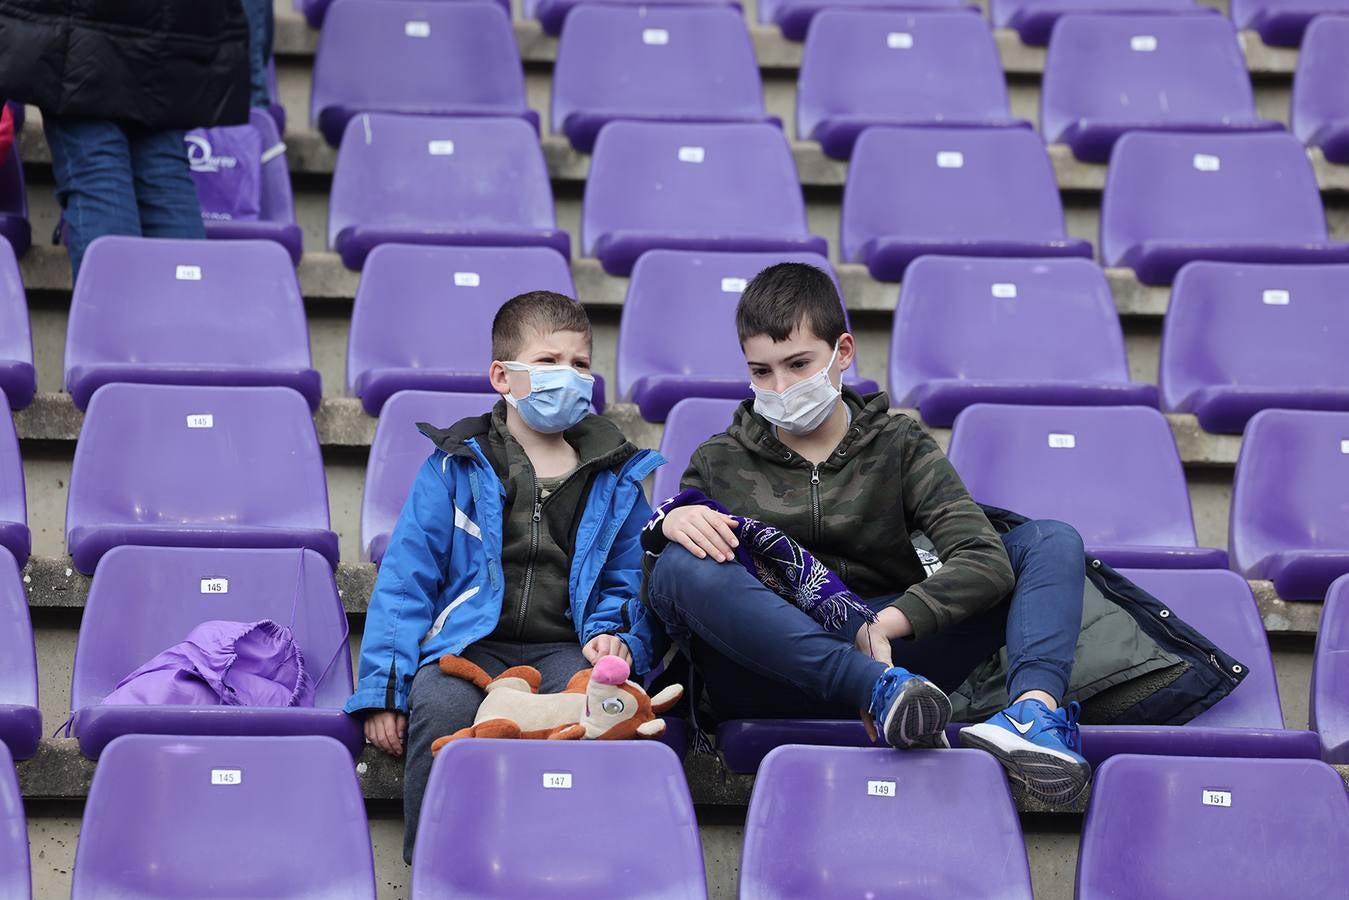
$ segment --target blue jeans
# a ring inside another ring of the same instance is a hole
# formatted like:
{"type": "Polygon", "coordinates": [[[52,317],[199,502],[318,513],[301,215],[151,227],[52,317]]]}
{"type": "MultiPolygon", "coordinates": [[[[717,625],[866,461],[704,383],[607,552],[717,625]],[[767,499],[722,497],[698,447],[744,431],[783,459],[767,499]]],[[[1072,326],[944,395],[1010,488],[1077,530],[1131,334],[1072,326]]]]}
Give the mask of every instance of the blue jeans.
{"type": "Polygon", "coordinates": [[[44,116],[44,128],[51,153],[58,198],[63,212],[73,273],[77,275],[85,250],[95,238],[106,235],[194,238],[206,237],[197,194],[190,172],[182,130],[147,130],[106,120],[44,116]]]}
{"type": "Polygon", "coordinates": [[[268,62],[272,54],[274,26],[274,9],[272,0],[243,0],[243,7],[248,22],[250,63],[251,105],[255,107],[268,107],[271,101],[266,72],[268,62]]]}
{"type": "MultiPolygon", "coordinates": [[[[700,675],[717,718],[817,718],[852,717],[869,706],[872,688],[885,667],[854,647],[854,633],[840,635],[828,632],[806,614],[765,587],[740,564],[700,560],[673,543],[661,554],[647,587],[648,602],[700,675]]],[[[1008,652],[1008,695],[1012,699],[1035,689],[1060,699],[1066,695],[1081,621],[1085,568],[1082,540],[1072,527],[1053,521],[1030,521],[1002,536],[1018,582],[1012,594],[992,608],[922,640],[892,641],[893,662],[925,677],[950,692],[1004,645],[1008,652]]],[[[872,609],[881,610],[894,596],[868,600],[872,609]]]]}

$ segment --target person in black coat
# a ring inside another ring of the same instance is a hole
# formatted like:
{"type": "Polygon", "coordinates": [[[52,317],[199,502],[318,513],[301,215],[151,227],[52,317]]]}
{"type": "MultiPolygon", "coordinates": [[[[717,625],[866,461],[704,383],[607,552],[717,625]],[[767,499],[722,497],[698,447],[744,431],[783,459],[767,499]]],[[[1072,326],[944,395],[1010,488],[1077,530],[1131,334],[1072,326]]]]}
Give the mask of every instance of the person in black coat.
{"type": "Polygon", "coordinates": [[[182,137],[187,129],[247,122],[250,93],[248,26],[240,0],[0,0],[0,96],[40,107],[66,228],[73,272],[77,273],[86,246],[98,236],[109,234],[202,238],[205,232],[182,137]]]}

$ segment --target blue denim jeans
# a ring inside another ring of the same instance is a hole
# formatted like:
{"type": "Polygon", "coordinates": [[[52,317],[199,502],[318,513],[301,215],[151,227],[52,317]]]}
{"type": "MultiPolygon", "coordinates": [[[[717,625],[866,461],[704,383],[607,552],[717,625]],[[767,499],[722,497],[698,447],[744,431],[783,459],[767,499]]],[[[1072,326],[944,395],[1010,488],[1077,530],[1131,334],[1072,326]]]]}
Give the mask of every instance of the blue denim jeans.
{"type": "MultiPolygon", "coordinates": [[[[853,717],[869,705],[872,688],[885,667],[854,647],[854,632],[833,635],[795,606],[766,588],[740,564],[698,559],[676,544],[661,554],[647,587],[648,602],[700,675],[714,711],[719,719],[853,717]]],[[[1059,700],[1066,694],[1081,622],[1085,567],[1081,538],[1072,527],[1053,521],[1031,521],[1002,536],[1018,582],[1012,594],[992,608],[926,639],[892,641],[893,662],[925,677],[950,692],[1004,645],[1008,652],[1008,694],[1013,699],[1030,690],[1043,690],[1059,700]]],[[[894,598],[890,596],[866,601],[878,611],[894,598]]]]}
{"type": "Polygon", "coordinates": [[[243,7],[248,22],[250,63],[251,105],[255,107],[267,107],[271,100],[266,74],[267,64],[272,54],[274,27],[274,10],[272,0],[243,0],[243,7]]]}
{"type": "Polygon", "coordinates": [[[147,130],[106,120],[44,116],[44,128],[51,151],[57,198],[63,211],[73,274],[77,275],[84,254],[90,242],[103,235],[193,238],[206,237],[197,194],[190,172],[182,130],[147,130]]]}

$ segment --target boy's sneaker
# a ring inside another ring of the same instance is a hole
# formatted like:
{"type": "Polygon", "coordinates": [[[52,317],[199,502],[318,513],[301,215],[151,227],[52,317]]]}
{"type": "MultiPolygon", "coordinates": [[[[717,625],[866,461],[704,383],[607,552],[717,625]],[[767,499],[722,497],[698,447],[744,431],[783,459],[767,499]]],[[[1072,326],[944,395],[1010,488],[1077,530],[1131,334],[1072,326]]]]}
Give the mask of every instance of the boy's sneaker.
{"type": "Polygon", "coordinates": [[[960,731],[960,741],[963,746],[985,750],[997,758],[1006,770],[1009,778],[1021,784],[1029,795],[1046,804],[1065,805],[1077,799],[1090,781],[1091,768],[1081,753],[1081,741],[1077,720],[1080,707],[1077,701],[1052,712],[1040,700],[1028,699],[1012,705],[983,723],[967,727],[960,731]]]}
{"type": "Polygon", "coordinates": [[[951,715],[951,706],[948,696],[933,683],[900,667],[896,666],[886,670],[878,679],[873,689],[869,711],[874,719],[879,733],[889,746],[903,749],[945,746],[944,731],[951,715]]]}

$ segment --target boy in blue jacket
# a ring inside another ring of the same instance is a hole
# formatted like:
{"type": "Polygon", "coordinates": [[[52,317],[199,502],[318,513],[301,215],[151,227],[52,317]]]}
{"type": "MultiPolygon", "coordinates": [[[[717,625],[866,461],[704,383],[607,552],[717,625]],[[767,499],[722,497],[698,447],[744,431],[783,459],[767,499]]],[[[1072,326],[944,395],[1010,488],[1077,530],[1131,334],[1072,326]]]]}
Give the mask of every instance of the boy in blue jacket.
{"type": "Polygon", "coordinates": [[[590,371],[592,333],[582,305],[556,293],[537,291],[515,297],[502,306],[493,321],[490,383],[503,398],[489,414],[462,420],[448,429],[419,426],[436,447],[417,475],[380,567],[366,620],[356,689],[345,710],[363,717],[366,739],[395,757],[405,753],[405,858],[410,864],[422,800],[432,764],[431,742],[470,725],[484,694],[468,682],[442,674],[435,662],[445,654],[459,654],[495,676],[511,666],[530,665],[541,671],[543,692],[562,690],[572,675],[606,655],[620,655],[640,675],[652,667],[652,631],[638,596],[641,573],[640,533],[651,513],[641,481],[663,461],[657,453],[636,449],[610,421],[589,413],[594,378],[590,371]]]}

